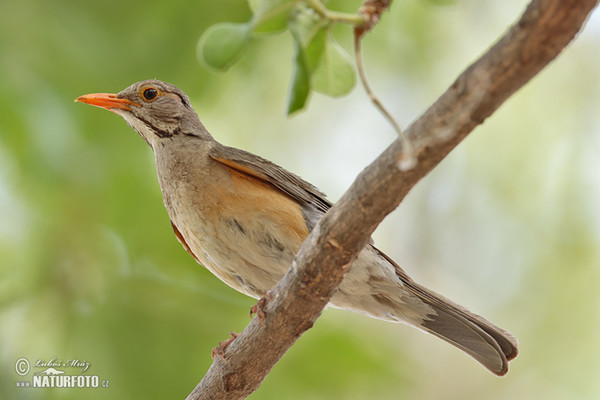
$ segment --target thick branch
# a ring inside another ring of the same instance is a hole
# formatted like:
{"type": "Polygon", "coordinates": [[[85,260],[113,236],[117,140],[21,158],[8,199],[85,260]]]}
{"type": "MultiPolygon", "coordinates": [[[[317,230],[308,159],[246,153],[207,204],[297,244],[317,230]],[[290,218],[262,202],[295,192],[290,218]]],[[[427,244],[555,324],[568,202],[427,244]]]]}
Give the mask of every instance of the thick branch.
{"type": "Polygon", "coordinates": [[[266,318],[263,327],[255,318],[241,334],[225,351],[225,360],[217,357],[204,378],[187,399],[243,399],[256,390],[270,370],[302,333],[311,327],[343,278],[349,267],[382,219],[395,208],[414,185],[429,172],[470,132],[496,110],[503,102],[556,57],[578,32],[598,0],[533,0],[520,20],[480,59],[464,71],[452,85],[432,106],[407,129],[406,133],[413,143],[418,163],[413,169],[404,172],[397,166],[402,154],[402,141],[398,138],[370,165],[361,173],[348,191],[317,225],[303,245],[289,271],[271,292],[271,299],[265,307],[266,318]]]}

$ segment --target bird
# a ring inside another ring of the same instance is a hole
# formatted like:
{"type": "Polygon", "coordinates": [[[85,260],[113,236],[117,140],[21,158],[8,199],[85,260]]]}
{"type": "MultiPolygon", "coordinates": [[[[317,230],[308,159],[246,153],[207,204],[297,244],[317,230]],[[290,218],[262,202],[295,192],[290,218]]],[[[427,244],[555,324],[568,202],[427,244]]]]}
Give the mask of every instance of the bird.
{"type": "MultiPolygon", "coordinates": [[[[189,97],[175,85],[152,79],[138,82],[117,93],[96,93],[80,96],[75,101],[103,108],[119,115],[142,137],[153,150],[162,197],[175,235],[187,252],[201,265],[230,287],[253,298],[260,299],[285,275],[305,238],[333,204],[315,186],[272,162],[246,151],[221,144],[207,130],[192,107],[189,97]]],[[[402,268],[370,241],[359,253],[328,305],[388,321],[405,323],[437,337],[460,349],[499,377],[508,373],[508,362],[518,355],[518,340],[509,332],[414,281],[402,268]]]]}

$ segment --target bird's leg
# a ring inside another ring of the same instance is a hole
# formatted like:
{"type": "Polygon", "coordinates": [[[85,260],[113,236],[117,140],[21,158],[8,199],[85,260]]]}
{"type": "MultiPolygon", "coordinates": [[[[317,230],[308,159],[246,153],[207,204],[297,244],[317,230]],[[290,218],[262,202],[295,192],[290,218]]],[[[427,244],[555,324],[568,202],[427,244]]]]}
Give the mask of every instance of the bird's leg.
{"type": "Polygon", "coordinates": [[[266,316],[265,312],[263,310],[264,306],[265,308],[266,303],[272,299],[270,292],[271,291],[267,291],[261,299],[254,305],[250,308],[250,317],[252,318],[255,313],[258,316],[260,325],[264,327],[264,320],[266,316]]]}
{"type": "Polygon", "coordinates": [[[211,357],[214,359],[217,355],[222,358],[221,359],[225,360],[224,354],[225,350],[239,335],[240,334],[233,331],[230,331],[230,335],[231,337],[225,340],[220,342],[218,346],[213,348],[211,352],[211,357]]]}

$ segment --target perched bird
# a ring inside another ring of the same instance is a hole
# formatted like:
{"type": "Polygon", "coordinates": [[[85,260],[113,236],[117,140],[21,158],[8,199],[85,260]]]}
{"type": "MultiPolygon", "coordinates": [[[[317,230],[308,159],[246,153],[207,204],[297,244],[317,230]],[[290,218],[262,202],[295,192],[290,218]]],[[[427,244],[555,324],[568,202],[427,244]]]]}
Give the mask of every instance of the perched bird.
{"type": "MultiPolygon", "coordinates": [[[[318,189],[299,177],[265,159],[245,151],[223,145],[215,140],[200,121],[186,94],[173,85],[155,79],[136,83],[116,94],[99,93],[81,96],[75,100],[104,108],[122,116],[153,149],[163,200],[177,238],[194,259],[231,287],[251,297],[260,298],[283,277],[304,240],[317,222],[332,205],[318,189]]],[[[397,264],[372,244],[368,244],[361,252],[330,301],[331,306],[357,312],[388,321],[407,323],[442,339],[464,351],[496,375],[505,375],[508,370],[508,361],[518,356],[517,340],[507,331],[413,281],[397,264]]]]}

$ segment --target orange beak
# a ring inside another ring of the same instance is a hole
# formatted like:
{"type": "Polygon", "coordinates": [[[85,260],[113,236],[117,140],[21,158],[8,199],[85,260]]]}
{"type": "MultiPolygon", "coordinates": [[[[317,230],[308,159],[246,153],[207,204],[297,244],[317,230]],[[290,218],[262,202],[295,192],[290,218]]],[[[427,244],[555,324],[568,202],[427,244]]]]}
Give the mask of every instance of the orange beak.
{"type": "Polygon", "coordinates": [[[127,99],[117,97],[117,95],[108,93],[96,93],[92,94],[89,94],[78,97],[74,102],[80,102],[88,104],[106,109],[110,111],[117,112],[113,109],[123,109],[131,111],[131,106],[140,106],[140,104],[134,102],[127,99]]]}

